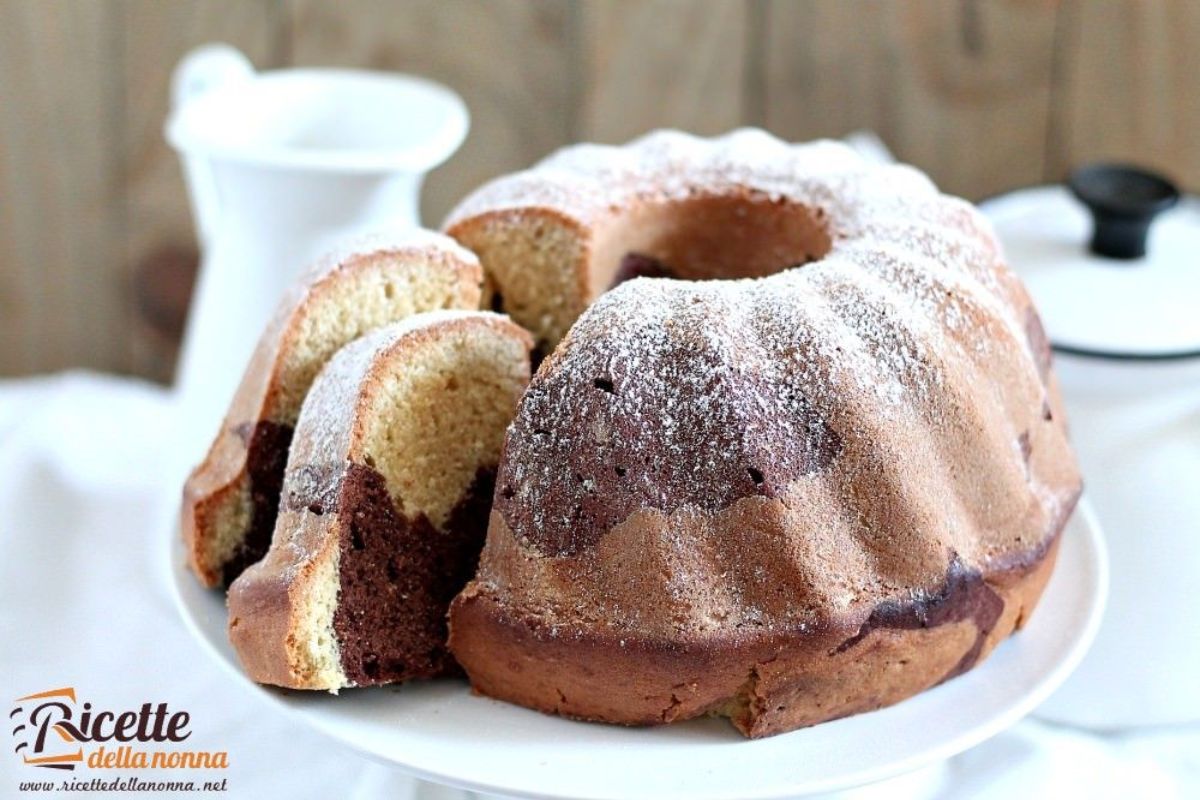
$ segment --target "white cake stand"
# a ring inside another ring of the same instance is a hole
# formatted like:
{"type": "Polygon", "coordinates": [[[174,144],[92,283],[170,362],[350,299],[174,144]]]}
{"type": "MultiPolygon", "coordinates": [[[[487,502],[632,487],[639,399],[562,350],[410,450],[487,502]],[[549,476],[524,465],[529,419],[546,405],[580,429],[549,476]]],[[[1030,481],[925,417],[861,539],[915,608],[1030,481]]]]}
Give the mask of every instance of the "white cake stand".
{"type": "MultiPolygon", "coordinates": [[[[254,687],[261,696],[292,715],[297,724],[315,729],[369,757],[437,784],[510,797],[634,800],[751,800],[792,797],[860,786],[932,765],[982,742],[1017,722],[1059,686],[1081,659],[1097,631],[1107,585],[1107,560],[1100,530],[1088,505],[1082,503],[1065,531],[1057,567],[1040,605],[1025,630],[1001,645],[981,667],[896,706],[757,741],[746,741],[723,720],[707,719],[645,730],[568,721],[470,694],[465,682],[451,680],[380,689],[350,690],[338,696],[254,687]]],[[[200,588],[185,568],[179,536],[172,536],[169,563],[180,611],[193,633],[228,670],[231,680],[247,682],[225,635],[226,611],[222,594],[200,588]]]]}

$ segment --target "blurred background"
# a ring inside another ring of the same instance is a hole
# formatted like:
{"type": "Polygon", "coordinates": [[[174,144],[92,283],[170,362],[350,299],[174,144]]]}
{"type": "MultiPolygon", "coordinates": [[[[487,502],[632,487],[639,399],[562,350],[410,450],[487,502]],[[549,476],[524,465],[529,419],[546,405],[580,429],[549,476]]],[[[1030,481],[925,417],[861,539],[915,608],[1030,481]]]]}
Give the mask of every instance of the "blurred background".
{"type": "Polygon", "coordinates": [[[458,197],[492,175],[519,168],[574,139],[618,142],[660,125],[709,134],[752,123],[796,141],[872,128],[902,160],[923,167],[946,190],[975,200],[1020,186],[1060,180],[1071,165],[1100,157],[1128,159],[1159,168],[1192,191],[1200,184],[1200,6],[1195,0],[919,0],[600,0],[584,3],[525,0],[195,0],[0,0],[0,377],[78,366],[169,381],[198,258],[179,163],[162,136],[171,68],[197,44],[224,40],[244,51],[260,69],[293,65],[343,65],[407,71],[438,79],[463,94],[474,119],[465,148],[430,177],[424,196],[424,222],[435,226],[458,197]]]}
{"type": "MultiPolygon", "coordinates": [[[[163,139],[173,69],[184,55],[205,42],[229,42],[263,70],[297,65],[361,67],[425,75],[461,93],[473,117],[465,146],[428,178],[423,196],[424,224],[435,227],[463,194],[497,174],[520,169],[572,140],[618,143],[662,125],[709,135],[752,124],[794,141],[873,130],[897,157],[925,169],[944,190],[975,200],[1064,179],[1071,167],[1098,160],[1129,161],[1164,172],[1188,192],[1200,192],[1200,0],[281,0],[0,0],[0,378],[95,369],[0,383],[0,637],[3,684],[36,690],[55,670],[108,698],[139,702],[147,684],[178,707],[204,709],[202,737],[233,752],[232,786],[249,796],[413,797],[411,779],[330,748],[324,737],[261,710],[179,624],[160,541],[175,537],[173,517],[188,437],[210,435],[173,392],[105,373],[171,381],[199,259],[179,157],[163,139]],[[313,770],[279,771],[279,763],[313,764],[313,770]]],[[[1193,612],[1200,562],[1200,359],[1117,361],[1059,354],[1056,361],[1088,490],[1108,534],[1114,577],[1101,636],[1059,703],[937,770],[925,790],[888,785],[855,797],[1200,798],[1200,623],[1193,612]]],[[[1084,247],[1086,219],[1062,189],[1021,193],[1009,231],[1046,265],[1078,266],[1074,283],[1059,282],[1056,321],[1099,320],[1114,341],[1179,341],[1156,351],[1199,351],[1197,260],[1200,202],[1191,197],[1157,227],[1176,231],[1135,271],[1088,264],[1084,247]],[[1065,207],[1036,202],[1056,194],[1065,207]]],[[[232,329],[247,318],[225,304],[219,291],[215,326],[232,329]]],[[[1098,607],[1102,581],[1094,575],[1091,612],[1098,607]]],[[[200,370],[198,387],[211,390],[213,373],[200,370]]],[[[226,259],[239,286],[242,263],[226,259]]]]}

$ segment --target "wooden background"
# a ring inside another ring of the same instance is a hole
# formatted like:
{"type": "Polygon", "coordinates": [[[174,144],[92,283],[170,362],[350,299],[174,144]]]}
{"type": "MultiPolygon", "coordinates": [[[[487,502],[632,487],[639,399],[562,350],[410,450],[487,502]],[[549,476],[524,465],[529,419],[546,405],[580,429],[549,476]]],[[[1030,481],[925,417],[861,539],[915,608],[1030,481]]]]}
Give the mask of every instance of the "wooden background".
{"type": "Polygon", "coordinates": [[[653,127],[670,125],[708,134],[751,123],[796,140],[874,128],[902,159],[925,168],[944,189],[976,199],[1014,187],[1061,178],[1072,163],[1103,157],[1131,159],[1158,167],[1192,189],[1200,188],[1200,1],[1180,0],[602,0],[578,3],[527,0],[0,0],[0,376],[81,366],[169,380],[196,256],[180,171],[161,134],[171,67],[189,48],[208,41],[232,42],[262,68],[292,65],[347,65],[417,72],[447,83],[462,94],[473,112],[473,130],[463,150],[428,182],[425,198],[426,221],[435,225],[457,197],[490,176],[527,165],[560,144],[582,139],[618,142],[653,127]]]}

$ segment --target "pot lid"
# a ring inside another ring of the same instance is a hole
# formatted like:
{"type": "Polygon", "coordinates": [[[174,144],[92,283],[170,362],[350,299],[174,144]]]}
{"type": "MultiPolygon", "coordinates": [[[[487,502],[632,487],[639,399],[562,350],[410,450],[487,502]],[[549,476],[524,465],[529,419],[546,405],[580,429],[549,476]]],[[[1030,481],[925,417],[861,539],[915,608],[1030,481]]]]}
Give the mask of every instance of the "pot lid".
{"type": "Polygon", "coordinates": [[[1200,215],[1200,198],[1182,197],[1169,180],[1131,166],[1099,164],[1074,171],[1066,184],[1022,189],[985,201],[980,207],[993,223],[1011,267],[1020,275],[1033,296],[1052,344],[1059,350],[1106,357],[1148,359],[1200,356],[1200,215]]]}

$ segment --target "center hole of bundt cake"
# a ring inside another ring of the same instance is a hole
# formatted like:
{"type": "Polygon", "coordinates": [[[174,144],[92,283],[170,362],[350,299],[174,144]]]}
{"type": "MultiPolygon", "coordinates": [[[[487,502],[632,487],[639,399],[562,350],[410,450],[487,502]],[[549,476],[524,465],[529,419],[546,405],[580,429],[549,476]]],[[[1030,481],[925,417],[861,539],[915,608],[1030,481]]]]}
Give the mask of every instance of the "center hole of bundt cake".
{"type": "Polygon", "coordinates": [[[599,244],[600,263],[609,265],[609,288],[636,277],[668,277],[686,280],[707,280],[763,277],[825,257],[832,245],[823,211],[762,195],[738,195],[699,195],[676,201],[645,206],[628,213],[599,244]]]}

